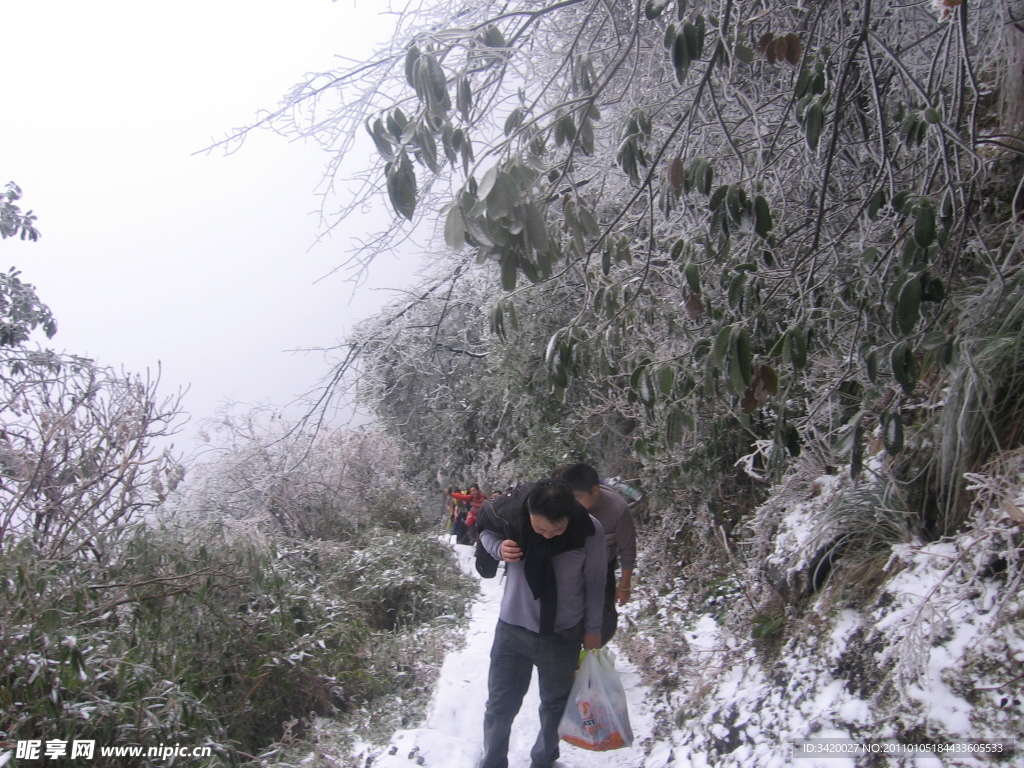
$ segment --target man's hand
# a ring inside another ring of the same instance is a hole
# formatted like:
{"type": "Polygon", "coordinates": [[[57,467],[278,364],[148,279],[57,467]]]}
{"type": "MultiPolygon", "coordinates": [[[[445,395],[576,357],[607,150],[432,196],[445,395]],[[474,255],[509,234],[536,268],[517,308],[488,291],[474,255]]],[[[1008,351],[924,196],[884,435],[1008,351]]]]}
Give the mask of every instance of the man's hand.
{"type": "Polygon", "coordinates": [[[601,649],[601,632],[590,634],[585,634],[583,640],[583,647],[585,651],[601,649]]]}
{"type": "Polygon", "coordinates": [[[500,554],[503,561],[508,562],[515,562],[521,560],[523,555],[522,549],[518,545],[516,541],[512,540],[503,540],[500,546],[500,554]]]}
{"type": "Polygon", "coordinates": [[[615,597],[619,606],[624,606],[629,600],[631,596],[631,587],[632,569],[622,568],[621,577],[617,587],[615,597]]]}

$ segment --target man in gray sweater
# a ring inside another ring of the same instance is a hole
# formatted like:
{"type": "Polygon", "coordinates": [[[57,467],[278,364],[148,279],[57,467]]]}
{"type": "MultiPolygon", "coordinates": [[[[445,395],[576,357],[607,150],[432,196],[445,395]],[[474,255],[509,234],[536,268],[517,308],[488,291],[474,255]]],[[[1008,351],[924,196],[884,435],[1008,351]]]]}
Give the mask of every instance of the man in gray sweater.
{"type": "Polygon", "coordinates": [[[616,604],[621,607],[631,598],[631,583],[636,561],[636,527],[626,502],[619,494],[601,485],[596,468],[584,463],[578,463],[559,469],[557,477],[571,489],[576,500],[602,525],[605,534],[608,562],[608,572],[602,628],[602,645],[606,644],[614,634],[617,624],[616,604]],[[616,573],[621,566],[621,577],[616,573]]]}
{"type": "Polygon", "coordinates": [[[484,503],[479,519],[478,569],[486,575],[495,571],[481,562],[489,560],[506,562],[506,583],[492,650],[484,724],[484,758],[480,768],[506,768],[511,726],[528,688],[534,665],[537,669],[541,702],[539,710],[541,730],[531,751],[532,768],[551,768],[559,753],[557,729],[572,686],[581,647],[589,650],[600,648],[605,579],[607,570],[604,533],[599,523],[577,503],[568,487],[552,479],[524,485],[508,494],[484,503]]]}

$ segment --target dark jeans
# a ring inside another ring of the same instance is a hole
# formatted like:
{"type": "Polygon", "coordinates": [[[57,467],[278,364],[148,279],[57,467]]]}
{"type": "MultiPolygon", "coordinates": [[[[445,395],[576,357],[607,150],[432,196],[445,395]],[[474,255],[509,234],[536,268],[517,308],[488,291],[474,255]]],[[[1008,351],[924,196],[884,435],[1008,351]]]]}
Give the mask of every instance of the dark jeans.
{"type": "Polygon", "coordinates": [[[546,637],[499,620],[495,632],[488,681],[488,697],[484,720],[484,758],[480,768],[507,768],[511,727],[529,687],[533,666],[537,667],[541,703],[539,709],[541,729],[531,752],[532,763],[540,768],[549,768],[559,756],[559,739],[557,731],[573,682],[582,646],[582,626],[546,637]]]}
{"type": "Polygon", "coordinates": [[[601,635],[602,633],[601,643],[602,647],[608,643],[616,631],[617,623],[616,593],[617,583],[616,573],[618,566],[618,557],[609,562],[605,590],[605,596],[602,620],[601,635]]]}

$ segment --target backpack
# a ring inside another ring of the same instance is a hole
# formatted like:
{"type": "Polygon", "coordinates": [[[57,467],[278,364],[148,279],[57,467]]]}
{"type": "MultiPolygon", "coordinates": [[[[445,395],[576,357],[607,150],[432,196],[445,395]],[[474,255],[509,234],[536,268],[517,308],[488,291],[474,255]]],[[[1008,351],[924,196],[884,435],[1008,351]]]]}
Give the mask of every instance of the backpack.
{"type": "MultiPolygon", "coordinates": [[[[527,497],[534,483],[519,484],[515,489],[495,499],[490,499],[484,502],[479,511],[477,521],[480,530],[491,530],[499,533],[506,538],[519,539],[523,531],[514,529],[510,520],[519,520],[525,507],[527,497]]],[[[482,578],[493,578],[497,573],[499,561],[492,557],[482,544],[482,537],[478,537],[475,551],[475,568],[482,578]]]]}

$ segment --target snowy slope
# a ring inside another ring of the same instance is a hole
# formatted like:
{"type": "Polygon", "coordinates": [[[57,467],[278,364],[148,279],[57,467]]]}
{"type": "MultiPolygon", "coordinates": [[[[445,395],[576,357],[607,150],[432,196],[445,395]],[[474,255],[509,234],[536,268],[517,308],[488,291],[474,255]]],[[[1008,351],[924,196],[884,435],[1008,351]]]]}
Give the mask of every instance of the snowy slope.
{"type": "MultiPolygon", "coordinates": [[[[476,768],[482,752],[483,713],[487,695],[487,677],[490,648],[499,611],[503,585],[499,574],[498,578],[480,581],[480,594],[472,608],[464,647],[449,654],[445,659],[423,728],[396,732],[385,750],[372,764],[373,768],[409,768],[418,764],[430,768],[476,768]]],[[[589,752],[563,743],[557,766],[567,768],[640,768],[645,758],[640,743],[651,732],[653,718],[646,705],[648,690],[640,684],[639,675],[624,657],[616,652],[618,669],[629,701],[631,723],[636,739],[632,747],[604,753],[589,752]]],[[[510,766],[526,768],[530,762],[529,752],[538,731],[537,707],[539,703],[535,674],[513,729],[509,757],[510,766]]],[[[475,576],[471,547],[455,545],[461,567],[475,576]]]]}

